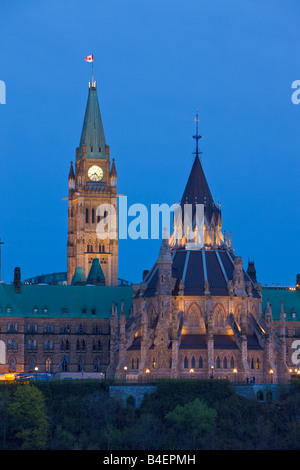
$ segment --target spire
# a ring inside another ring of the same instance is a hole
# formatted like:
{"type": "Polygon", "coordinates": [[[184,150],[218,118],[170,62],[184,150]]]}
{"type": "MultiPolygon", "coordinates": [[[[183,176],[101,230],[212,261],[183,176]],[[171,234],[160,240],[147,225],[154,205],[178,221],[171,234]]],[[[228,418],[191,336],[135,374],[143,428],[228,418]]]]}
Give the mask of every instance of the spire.
{"type": "Polygon", "coordinates": [[[196,149],[194,153],[195,157],[191,172],[182,197],[181,201],[181,205],[188,204],[193,204],[193,216],[196,204],[204,204],[204,210],[207,218],[210,220],[214,211],[217,219],[220,214],[220,210],[215,204],[208,184],[199,158],[200,153],[198,142],[203,137],[199,135],[198,130],[198,113],[195,120],[196,122],[196,134],[192,136],[196,141],[196,149]]]}
{"type": "Polygon", "coordinates": [[[89,82],[89,91],[83,126],[80,142],[77,152],[77,160],[83,156],[90,158],[106,158],[106,144],[100,109],[97,92],[96,82],[89,82]]]}
{"type": "Polygon", "coordinates": [[[75,175],[73,166],[73,162],[71,161],[70,169],[69,174],[69,181],[71,180],[75,180],[75,175]]]}

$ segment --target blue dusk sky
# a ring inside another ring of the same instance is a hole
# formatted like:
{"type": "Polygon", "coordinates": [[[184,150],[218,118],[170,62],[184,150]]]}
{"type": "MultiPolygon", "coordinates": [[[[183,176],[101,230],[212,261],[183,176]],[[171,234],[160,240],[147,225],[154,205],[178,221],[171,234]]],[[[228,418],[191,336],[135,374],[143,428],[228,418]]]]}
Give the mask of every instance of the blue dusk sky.
{"type": "MultiPolygon", "coordinates": [[[[300,106],[292,103],[292,82],[300,79],[300,5],[299,0],[107,0],[28,0],[0,1],[0,79],[6,83],[6,104],[0,106],[0,236],[4,242],[2,249],[2,280],[12,281],[14,267],[20,266],[23,279],[45,273],[67,271],[67,204],[69,168],[80,139],[92,66],[84,61],[85,56],[93,53],[100,106],[106,139],[118,171],[118,193],[128,196],[128,204],[174,203],[180,200],[193,163],[195,114],[199,109],[199,131],[201,135],[202,164],[215,202],[221,202],[223,227],[232,237],[236,255],[242,256],[246,268],[249,259],[254,259],[259,283],[293,285],[300,268],[300,202],[300,106]]],[[[158,254],[160,240],[121,240],[119,244],[119,277],[140,283],[144,269],[150,269],[158,254]]]]}

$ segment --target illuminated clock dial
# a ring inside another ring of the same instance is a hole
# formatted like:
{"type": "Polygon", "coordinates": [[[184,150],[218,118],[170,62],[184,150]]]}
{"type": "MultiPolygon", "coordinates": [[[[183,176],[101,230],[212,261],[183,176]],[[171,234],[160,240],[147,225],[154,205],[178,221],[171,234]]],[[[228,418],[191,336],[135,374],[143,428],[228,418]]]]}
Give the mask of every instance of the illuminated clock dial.
{"type": "Polygon", "coordinates": [[[101,181],[103,177],[103,169],[96,165],[94,165],[90,167],[88,171],[88,176],[91,181],[96,181],[94,182],[101,181]]]}

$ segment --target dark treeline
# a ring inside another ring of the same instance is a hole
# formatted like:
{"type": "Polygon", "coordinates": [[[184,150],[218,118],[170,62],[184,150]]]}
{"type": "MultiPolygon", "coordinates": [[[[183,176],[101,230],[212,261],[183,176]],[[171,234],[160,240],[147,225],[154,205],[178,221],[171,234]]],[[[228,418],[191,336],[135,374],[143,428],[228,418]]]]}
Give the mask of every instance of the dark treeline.
{"type": "Polygon", "coordinates": [[[146,396],[140,408],[136,408],[129,398],[126,408],[108,394],[110,382],[93,380],[55,381],[46,382],[18,383],[2,383],[0,387],[0,450],[26,449],[35,450],[196,450],[204,449],[211,450],[287,450],[300,448],[300,383],[296,382],[292,384],[290,392],[276,401],[265,403],[246,399],[235,394],[226,381],[162,380],[157,382],[157,392],[146,396]]]}

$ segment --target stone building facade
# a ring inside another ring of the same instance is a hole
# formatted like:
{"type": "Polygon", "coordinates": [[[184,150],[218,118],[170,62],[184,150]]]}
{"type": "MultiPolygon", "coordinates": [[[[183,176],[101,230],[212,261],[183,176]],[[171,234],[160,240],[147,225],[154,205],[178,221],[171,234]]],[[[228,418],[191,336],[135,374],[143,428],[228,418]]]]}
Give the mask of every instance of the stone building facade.
{"type": "Polygon", "coordinates": [[[230,235],[222,232],[221,210],[214,202],[197,152],[194,162],[181,202],[181,207],[188,203],[193,206],[192,236],[188,235],[183,226],[179,227],[174,216],[174,230],[170,239],[163,239],[157,260],[136,289],[133,304],[133,314],[129,320],[113,318],[111,322],[111,363],[114,367],[116,377],[129,377],[137,380],[148,377],[181,378],[224,378],[238,382],[275,382],[288,380],[289,374],[286,359],[285,317],[281,314],[279,331],[275,330],[270,311],[263,312],[262,285],[257,282],[255,267],[251,262],[245,271],[241,257],[235,255],[230,235]],[[195,214],[196,204],[204,204],[203,245],[195,245],[197,233],[195,214]],[[181,235],[174,238],[174,232],[181,235]]]}

